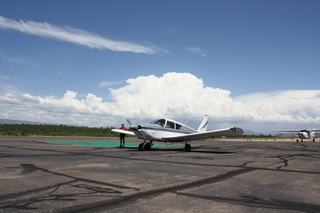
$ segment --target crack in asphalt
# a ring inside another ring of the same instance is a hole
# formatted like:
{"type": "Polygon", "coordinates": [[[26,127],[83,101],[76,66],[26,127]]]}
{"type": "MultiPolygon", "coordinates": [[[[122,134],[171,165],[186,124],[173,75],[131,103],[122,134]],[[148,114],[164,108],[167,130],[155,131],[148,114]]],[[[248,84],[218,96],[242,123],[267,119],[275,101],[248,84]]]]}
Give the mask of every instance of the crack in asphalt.
{"type": "MultiPolygon", "coordinates": [[[[61,151],[46,149],[33,149],[24,147],[20,149],[39,151],[47,151],[61,153],[58,155],[49,155],[52,156],[78,155],[85,155],[120,159],[129,160],[176,164],[184,164],[198,166],[223,167],[234,168],[237,169],[223,174],[198,180],[145,191],[139,191],[141,189],[82,178],[75,177],[67,174],[51,171],[47,169],[39,167],[33,164],[23,163],[20,165],[23,170],[21,174],[28,174],[36,171],[40,171],[54,175],[70,178],[72,180],[66,182],[48,186],[13,194],[8,194],[0,196],[0,205],[0,209],[10,209],[37,210],[37,207],[33,207],[35,203],[50,201],[73,201],[80,197],[84,197],[87,195],[105,197],[107,194],[109,199],[104,199],[99,201],[72,206],[54,210],[53,212],[78,212],[103,208],[112,208],[116,207],[121,203],[136,200],[145,197],[153,196],[164,193],[174,193],[179,195],[211,200],[239,205],[265,208],[295,210],[309,212],[319,212],[320,207],[319,205],[274,199],[264,199],[252,196],[240,195],[234,198],[214,196],[199,195],[190,193],[178,192],[179,191],[194,187],[199,187],[208,184],[220,182],[248,172],[259,170],[264,170],[282,172],[290,172],[308,174],[320,174],[320,172],[299,171],[282,169],[290,164],[287,158],[291,158],[295,156],[312,156],[310,155],[302,154],[278,156],[273,156],[283,161],[283,166],[280,166],[275,169],[256,167],[249,167],[246,165],[255,161],[249,161],[237,166],[224,165],[218,164],[217,165],[209,164],[196,163],[139,158],[115,156],[84,152],[79,152],[61,151]],[[85,190],[85,192],[68,194],[55,194],[62,186],[68,186],[77,189],[85,190]],[[123,192],[120,190],[133,190],[138,192],[122,196],[123,192]],[[19,198],[22,197],[19,201],[11,201],[7,199],[19,198]],[[36,194],[30,198],[23,198],[23,196],[30,196],[36,194]],[[1,202],[4,198],[8,200],[5,202],[1,202]],[[95,184],[100,186],[93,186],[95,184]]],[[[15,154],[3,156],[6,157],[17,157],[15,154]]],[[[6,148],[16,148],[18,147],[6,146],[6,148]]],[[[39,155],[31,155],[39,157],[39,155]]],[[[24,157],[30,155],[23,155],[24,157]]],[[[196,157],[189,157],[194,159],[196,157]]],[[[209,158],[203,157],[207,160],[209,158]]]]}
{"type": "Polygon", "coordinates": [[[176,194],[190,197],[195,198],[206,199],[221,202],[247,206],[254,207],[266,208],[275,209],[281,209],[292,210],[308,212],[315,213],[319,213],[320,207],[320,205],[317,205],[299,202],[289,201],[277,199],[263,199],[258,197],[252,196],[241,195],[235,198],[225,197],[214,196],[202,195],[190,193],[177,192],[176,194]]]}
{"type": "Polygon", "coordinates": [[[209,184],[220,182],[234,177],[254,170],[245,168],[244,169],[240,169],[232,171],[227,172],[223,174],[194,181],[189,182],[161,188],[144,191],[117,198],[111,200],[107,200],[89,203],[58,209],[52,212],[60,213],[79,212],[91,210],[90,211],[98,210],[100,208],[110,208],[110,209],[115,207],[119,204],[123,205],[123,202],[127,202],[132,201],[143,198],[148,197],[154,196],[159,194],[172,192],[175,193],[179,190],[184,190],[190,188],[197,187],[209,184]]]}
{"type": "Polygon", "coordinates": [[[28,164],[20,164],[22,169],[23,169],[22,173],[25,174],[31,173],[39,170],[40,171],[53,175],[67,177],[73,180],[66,182],[39,188],[18,193],[2,195],[0,198],[0,209],[22,209],[26,210],[39,209],[36,207],[32,207],[37,203],[50,200],[59,201],[72,201],[76,200],[76,197],[82,197],[85,195],[89,195],[104,196],[107,194],[112,196],[110,197],[117,197],[123,193],[120,190],[129,190],[140,191],[140,189],[126,186],[122,185],[118,185],[104,182],[81,178],[76,177],[58,172],[54,172],[44,168],[38,167],[33,164],[28,164]],[[55,192],[61,187],[67,185],[75,188],[84,189],[86,192],[71,194],[52,194],[55,192]],[[93,186],[88,184],[90,184],[102,185],[104,187],[93,186]],[[10,201],[10,199],[15,199],[13,198],[18,198],[18,200],[10,201]],[[23,198],[24,196],[28,196],[32,196],[29,198],[23,198]],[[87,184],[80,184],[82,182],[87,183],[87,184]],[[121,189],[116,191],[114,188],[121,189]],[[81,182],[79,184],[75,184],[75,183],[81,182]],[[48,192],[48,190],[52,190],[48,192]]]}
{"type": "Polygon", "coordinates": [[[65,182],[47,186],[45,187],[36,188],[31,190],[27,190],[22,192],[16,193],[11,193],[0,196],[0,201],[6,199],[11,199],[13,198],[25,196],[34,193],[38,193],[40,192],[58,188],[60,186],[67,185],[73,182],[75,182],[75,180],[73,180],[71,181],[65,182]]]}
{"type": "MultiPolygon", "coordinates": [[[[246,167],[247,163],[240,165],[236,165],[214,164],[207,164],[197,163],[183,162],[175,161],[159,160],[147,159],[143,158],[115,156],[111,155],[82,152],[59,151],[55,150],[37,149],[36,149],[24,148],[25,149],[37,151],[48,151],[61,153],[75,155],[79,156],[80,155],[84,155],[102,157],[118,159],[121,159],[133,161],[139,161],[156,162],[165,163],[176,164],[180,164],[185,165],[183,164],[199,166],[218,167],[239,168],[248,168],[264,170],[269,171],[275,171],[292,172],[297,173],[316,174],[320,174],[320,171],[318,172],[302,171],[294,170],[282,169],[282,167],[286,167],[288,164],[288,162],[285,162],[284,156],[271,156],[271,158],[276,157],[284,161],[284,166],[277,167],[276,169],[260,167],[251,167],[247,166],[246,167]]],[[[297,154],[287,155],[286,153],[285,157],[304,156],[309,157],[314,155],[301,154],[297,154]]],[[[33,155],[38,157],[40,155],[33,155]]],[[[171,151],[170,153],[174,153],[174,150],[173,152],[171,151]]],[[[49,155],[53,157],[55,155],[49,155]]],[[[56,155],[57,156],[63,156],[61,155],[56,155]]],[[[179,152],[181,151],[177,152],[175,153],[181,153],[179,152]]],[[[10,147],[13,148],[17,148],[15,147],[10,147]]],[[[12,157],[16,157],[18,156],[14,156],[12,157]]],[[[44,156],[50,156],[46,155],[44,156]]],[[[141,151],[136,151],[139,152],[141,151]]]]}
{"type": "Polygon", "coordinates": [[[61,173],[53,172],[43,168],[38,167],[32,164],[21,164],[21,167],[29,172],[33,172],[38,170],[55,175],[57,175],[72,178],[74,180],[49,186],[14,194],[5,195],[1,196],[1,200],[6,198],[6,202],[0,202],[0,209],[13,209],[32,210],[36,210],[35,204],[40,202],[49,201],[74,201],[78,197],[82,197],[86,195],[94,195],[104,197],[108,194],[114,198],[110,200],[110,196],[108,196],[109,200],[105,200],[73,206],[55,210],[54,212],[72,212],[88,210],[111,205],[115,205],[126,201],[138,199],[142,197],[153,196],[157,194],[168,192],[172,192],[193,187],[201,186],[204,184],[208,184],[223,181],[234,177],[238,175],[252,171],[254,169],[249,169],[245,168],[227,172],[223,174],[194,181],[161,188],[138,192],[125,196],[121,196],[122,192],[111,188],[94,187],[94,186],[86,184],[76,184],[78,181],[108,186],[117,187],[121,189],[133,189],[136,191],[140,191],[140,189],[112,184],[108,183],[72,177],[72,176],[61,173]],[[68,185],[73,187],[88,190],[85,192],[80,193],[58,194],[54,194],[59,188],[68,185]],[[31,198],[22,198],[23,196],[31,195],[31,198]],[[10,199],[17,198],[21,197],[21,199],[10,201],[10,199]]]}
{"type": "Polygon", "coordinates": [[[39,170],[43,172],[51,174],[65,177],[70,178],[74,180],[91,183],[96,184],[106,185],[112,187],[124,189],[132,189],[137,191],[141,190],[140,189],[132,187],[125,186],[113,184],[88,179],[76,177],[62,173],[50,171],[50,170],[44,168],[38,167],[33,164],[20,164],[22,168],[23,168],[28,172],[33,172],[39,170]]]}
{"type": "Polygon", "coordinates": [[[283,161],[284,165],[282,166],[277,167],[278,170],[282,168],[283,167],[287,167],[288,165],[288,161],[290,161],[282,157],[278,157],[279,159],[283,161]]]}

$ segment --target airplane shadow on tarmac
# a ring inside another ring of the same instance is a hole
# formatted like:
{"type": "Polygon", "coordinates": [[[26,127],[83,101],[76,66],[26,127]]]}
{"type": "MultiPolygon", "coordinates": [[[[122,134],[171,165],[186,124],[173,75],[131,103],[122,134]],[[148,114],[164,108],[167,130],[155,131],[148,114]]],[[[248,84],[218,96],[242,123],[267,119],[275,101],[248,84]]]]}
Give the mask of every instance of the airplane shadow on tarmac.
{"type": "MultiPolygon", "coordinates": [[[[184,148],[178,148],[174,147],[170,148],[161,148],[155,147],[157,148],[151,148],[151,150],[145,151],[139,151],[138,148],[134,147],[126,147],[123,149],[128,149],[125,151],[129,151],[144,152],[185,152],[184,148]]],[[[224,151],[210,150],[210,148],[194,148],[189,152],[194,153],[204,153],[221,154],[234,154],[235,152],[224,151]]]]}

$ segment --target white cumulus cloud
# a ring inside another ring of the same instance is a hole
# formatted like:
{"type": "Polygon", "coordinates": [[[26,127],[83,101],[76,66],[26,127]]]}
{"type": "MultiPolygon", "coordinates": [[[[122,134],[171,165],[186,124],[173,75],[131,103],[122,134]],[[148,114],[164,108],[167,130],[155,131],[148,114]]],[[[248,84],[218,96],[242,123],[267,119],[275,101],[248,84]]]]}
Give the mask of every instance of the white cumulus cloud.
{"type": "Polygon", "coordinates": [[[17,21],[0,16],[0,29],[6,29],[15,30],[19,31],[23,33],[30,34],[42,37],[48,38],[74,43],[81,45],[87,46],[91,48],[104,49],[108,49],[114,51],[120,51],[138,53],[154,54],[165,53],[169,53],[165,50],[157,47],[149,47],[141,45],[137,43],[124,41],[116,41],[105,38],[86,31],[69,27],[62,27],[47,23],[42,23],[31,21],[17,21]]]}
{"type": "MultiPolygon", "coordinates": [[[[165,117],[175,119],[179,121],[188,119],[199,120],[206,114],[210,117],[213,122],[222,127],[227,124],[243,127],[252,127],[259,130],[259,126],[283,124],[283,126],[298,125],[313,125],[318,128],[320,121],[320,90],[300,90],[278,91],[267,93],[256,93],[235,97],[230,96],[231,92],[227,90],[205,86],[202,80],[189,73],[167,73],[160,77],[152,75],[128,79],[125,86],[118,89],[109,89],[112,101],[106,103],[102,98],[90,93],[83,99],[78,99],[76,91],[67,91],[61,99],[53,96],[42,97],[25,94],[20,95],[7,93],[0,96],[0,118],[27,120],[54,123],[75,124],[93,126],[117,126],[126,117],[136,120],[150,121],[156,118],[165,117]]],[[[274,127],[270,126],[270,130],[274,127]]]]}

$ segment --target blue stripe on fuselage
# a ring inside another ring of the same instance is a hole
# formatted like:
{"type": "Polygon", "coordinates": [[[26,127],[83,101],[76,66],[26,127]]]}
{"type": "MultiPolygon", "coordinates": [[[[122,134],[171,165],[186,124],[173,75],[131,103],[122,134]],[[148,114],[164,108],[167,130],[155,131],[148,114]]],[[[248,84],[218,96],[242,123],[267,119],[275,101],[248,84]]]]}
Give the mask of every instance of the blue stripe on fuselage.
{"type": "Polygon", "coordinates": [[[178,133],[187,134],[194,133],[197,131],[191,132],[179,130],[168,128],[161,127],[157,128],[151,127],[143,127],[140,129],[151,130],[160,131],[171,132],[178,133]]]}

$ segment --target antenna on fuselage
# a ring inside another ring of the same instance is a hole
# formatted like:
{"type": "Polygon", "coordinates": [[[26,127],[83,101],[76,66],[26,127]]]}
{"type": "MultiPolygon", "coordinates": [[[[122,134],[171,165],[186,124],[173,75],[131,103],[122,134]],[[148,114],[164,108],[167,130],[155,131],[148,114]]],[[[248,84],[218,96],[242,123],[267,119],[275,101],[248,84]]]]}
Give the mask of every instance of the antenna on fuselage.
{"type": "Polygon", "coordinates": [[[182,124],[186,124],[187,123],[189,119],[185,121],[184,122],[184,118],[181,122],[182,124]]]}

